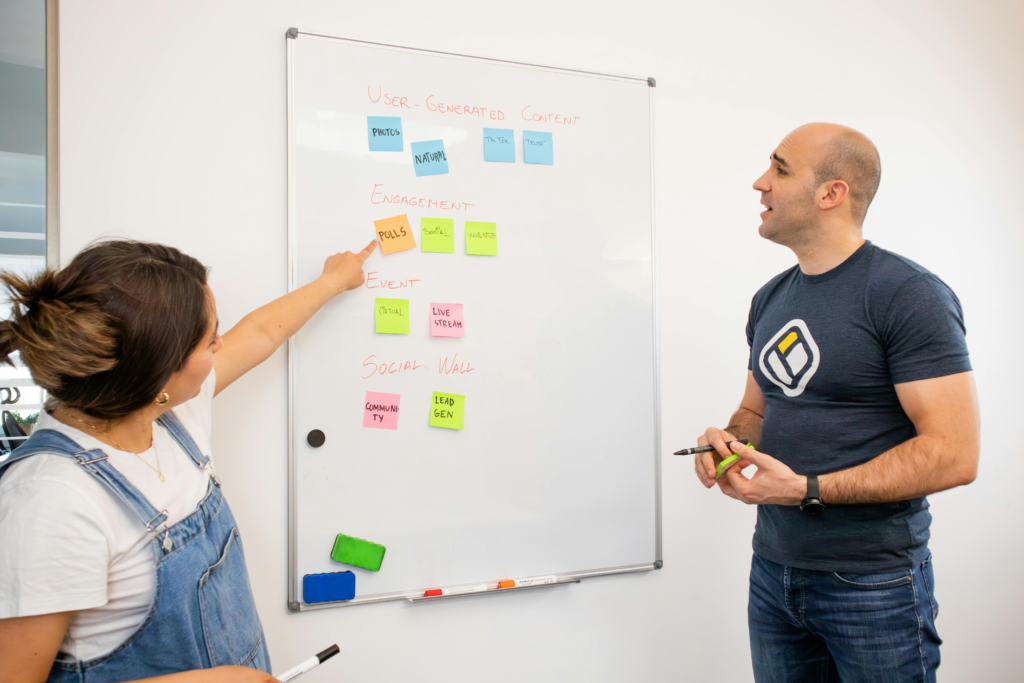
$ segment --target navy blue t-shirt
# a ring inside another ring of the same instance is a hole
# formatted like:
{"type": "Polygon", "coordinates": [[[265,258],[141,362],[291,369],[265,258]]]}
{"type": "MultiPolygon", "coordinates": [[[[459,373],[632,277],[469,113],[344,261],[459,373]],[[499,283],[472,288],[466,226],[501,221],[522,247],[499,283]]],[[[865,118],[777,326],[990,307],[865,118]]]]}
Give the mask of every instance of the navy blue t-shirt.
{"type": "MultiPolygon", "coordinates": [[[[915,427],[902,408],[893,385],[970,371],[961,304],[951,289],[932,273],[907,259],[865,242],[851,257],[825,274],[807,276],[796,266],[773,278],[753,297],[746,333],[751,349],[749,366],[767,402],[759,450],[784,462],[798,474],[819,475],[857,466],[916,436],[915,427]]],[[[753,545],[755,553],[773,562],[804,569],[858,573],[882,573],[911,567],[925,558],[931,517],[925,497],[890,504],[830,505],[821,514],[806,514],[796,506],[760,505],[753,545]]]]}

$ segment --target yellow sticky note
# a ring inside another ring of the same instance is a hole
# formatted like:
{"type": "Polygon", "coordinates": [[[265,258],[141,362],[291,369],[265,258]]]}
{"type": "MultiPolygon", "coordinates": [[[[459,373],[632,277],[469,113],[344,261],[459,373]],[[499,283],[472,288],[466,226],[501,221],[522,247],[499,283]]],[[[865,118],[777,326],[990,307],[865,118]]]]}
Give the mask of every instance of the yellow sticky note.
{"type": "Polygon", "coordinates": [[[465,397],[461,395],[433,392],[431,409],[430,426],[459,430],[463,430],[464,407],[465,397]]]}
{"type": "Polygon", "coordinates": [[[454,253],[455,249],[454,224],[454,219],[422,217],[421,222],[421,239],[422,243],[421,250],[425,252],[454,253]]]}
{"type": "Polygon", "coordinates": [[[375,231],[383,254],[389,254],[415,248],[416,244],[407,216],[402,215],[374,221],[375,231]]]}
{"type": "Polygon", "coordinates": [[[409,299],[402,299],[375,298],[375,333],[396,334],[409,334],[410,327],[409,322],[409,299]]]}
{"type": "Polygon", "coordinates": [[[496,222],[485,222],[465,221],[466,253],[470,255],[498,255],[498,249],[496,231],[496,222]]]}

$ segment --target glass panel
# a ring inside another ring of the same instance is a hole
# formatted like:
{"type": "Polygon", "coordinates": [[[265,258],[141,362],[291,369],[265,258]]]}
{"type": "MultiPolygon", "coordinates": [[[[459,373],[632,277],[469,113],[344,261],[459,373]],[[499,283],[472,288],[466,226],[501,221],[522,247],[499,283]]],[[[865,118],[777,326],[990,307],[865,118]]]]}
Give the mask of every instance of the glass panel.
{"type": "MultiPolygon", "coordinates": [[[[44,268],[46,255],[46,37],[44,0],[1,0],[0,5],[0,270],[26,276],[44,268]]],[[[14,367],[0,365],[0,422],[0,461],[18,442],[19,426],[28,434],[44,399],[43,392],[33,384],[30,374],[18,356],[13,354],[14,367]]],[[[8,317],[11,309],[5,299],[0,302],[0,316],[8,317]]]]}

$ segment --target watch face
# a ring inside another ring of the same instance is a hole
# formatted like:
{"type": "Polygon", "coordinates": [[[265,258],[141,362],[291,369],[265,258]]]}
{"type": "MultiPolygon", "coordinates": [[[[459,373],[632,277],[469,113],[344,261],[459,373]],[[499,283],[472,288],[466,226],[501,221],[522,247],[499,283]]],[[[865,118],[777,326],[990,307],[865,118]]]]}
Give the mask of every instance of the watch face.
{"type": "Polygon", "coordinates": [[[818,499],[811,499],[801,503],[800,507],[803,512],[810,513],[817,513],[821,512],[825,509],[825,505],[818,499]]]}

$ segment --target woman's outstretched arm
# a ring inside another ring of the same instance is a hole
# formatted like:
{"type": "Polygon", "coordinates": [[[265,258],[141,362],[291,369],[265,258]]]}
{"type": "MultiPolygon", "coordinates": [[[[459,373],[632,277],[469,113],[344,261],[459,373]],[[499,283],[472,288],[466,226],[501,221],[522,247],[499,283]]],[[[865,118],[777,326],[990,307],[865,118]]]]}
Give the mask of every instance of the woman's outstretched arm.
{"type": "Polygon", "coordinates": [[[326,260],[323,273],[318,279],[250,313],[222,337],[223,345],[213,358],[216,375],[215,396],[247,372],[271,356],[275,350],[300,329],[326,302],[342,292],[359,287],[366,279],[361,266],[377,246],[376,239],[359,253],[346,252],[333,255],[326,260]]]}

